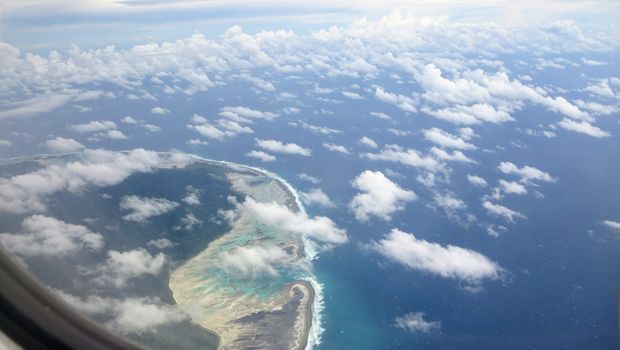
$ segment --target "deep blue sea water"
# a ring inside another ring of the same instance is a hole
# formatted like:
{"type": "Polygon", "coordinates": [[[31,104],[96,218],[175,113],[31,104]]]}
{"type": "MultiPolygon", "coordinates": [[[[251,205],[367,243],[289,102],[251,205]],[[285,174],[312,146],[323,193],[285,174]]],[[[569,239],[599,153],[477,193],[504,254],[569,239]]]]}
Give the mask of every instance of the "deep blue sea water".
{"type": "MultiPolygon", "coordinates": [[[[620,235],[600,224],[605,219],[620,219],[620,146],[617,114],[599,118],[597,125],[613,133],[613,137],[598,139],[558,129],[556,139],[526,135],[522,130],[556,122],[560,116],[539,107],[527,107],[513,115],[517,121],[500,125],[485,124],[472,127],[479,136],[472,140],[479,150],[467,152],[477,164],[451,164],[450,182],[446,189],[463,200],[480,221],[505,225],[509,229],[498,237],[490,237],[481,226],[464,227],[448,219],[444,213],[431,207],[432,193],[416,181],[417,170],[396,164],[362,159],[356,154],[370,150],[356,143],[361,136],[369,136],[381,145],[392,143],[423,150],[432,146],[422,138],[420,130],[436,126],[454,133],[455,126],[419,113],[407,115],[392,106],[378,103],[372,98],[352,104],[329,104],[318,101],[297,115],[282,115],[273,122],[251,125],[256,134],[220,142],[211,140],[207,146],[190,147],[184,142],[199,135],[185,127],[194,112],[213,119],[222,105],[245,105],[262,110],[274,110],[288,106],[289,102],[273,101],[256,94],[241,94],[234,82],[226,86],[190,97],[162,96],[158,104],[175,107],[169,116],[153,116],[142,102],[127,101],[120,110],[110,102],[86,117],[60,111],[42,121],[41,130],[51,133],[66,129],[65,124],[102,114],[102,108],[117,121],[123,116],[131,115],[165,127],[160,137],[135,130],[130,140],[101,145],[111,149],[143,148],[158,150],[178,149],[205,157],[261,166],[278,174],[303,192],[320,186],[338,206],[334,208],[307,207],[312,215],[327,215],[348,232],[350,242],[320,255],[315,264],[316,275],[324,287],[324,303],[322,349],[583,349],[604,350],[620,348],[618,333],[618,294],[620,286],[620,235]],[[461,282],[406,269],[364,249],[365,244],[379,239],[394,227],[412,233],[419,238],[445,245],[452,244],[478,251],[502,266],[506,272],[505,281],[485,280],[477,293],[467,292],[461,282]],[[403,187],[415,191],[420,197],[387,222],[375,218],[366,224],[357,222],[346,206],[356,192],[349,182],[363,170],[385,170],[389,168],[405,176],[392,179],[403,187]],[[528,216],[513,224],[489,216],[481,205],[481,197],[490,190],[475,188],[467,183],[466,174],[483,176],[492,188],[500,178],[514,180],[518,178],[499,173],[497,167],[501,161],[509,161],[519,166],[535,166],[557,178],[556,183],[542,183],[536,189],[543,197],[537,198],[532,188],[526,196],[508,195],[501,203],[528,216]],[[297,143],[313,149],[313,157],[277,155],[278,162],[264,164],[243,155],[254,148],[254,137],[297,143]],[[441,322],[441,331],[427,334],[407,332],[396,327],[395,318],[411,312],[424,312],[428,320],[441,322]],[[346,133],[321,137],[286,123],[293,120],[339,129],[346,133]],[[327,151],[320,145],[324,142],[340,143],[352,150],[352,154],[343,155],[327,151]],[[295,175],[302,172],[320,178],[322,183],[314,185],[300,179],[295,175]],[[368,116],[371,111],[384,112],[394,117],[394,121],[377,120],[368,116]],[[402,138],[386,131],[390,127],[413,131],[412,135],[402,138]],[[322,107],[328,108],[335,114],[313,113],[322,107]],[[226,102],[215,102],[222,95],[226,102]]],[[[567,86],[578,86],[576,76],[564,75],[556,71],[544,72],[537,79],[544,81],[560,80],[567,86]]],[[[299,82],[282,80],[280,89],[295,92],[300,89],[299,82]]],[[[354,81],[327,78],[324,86],[346,86],[354,81]]],[[[391,91],[402,93],[411,92],[408,86],[390,86],[391,91]]],[[[22,152],[38,153],[36,147],[28,146],[22,152]]]]}

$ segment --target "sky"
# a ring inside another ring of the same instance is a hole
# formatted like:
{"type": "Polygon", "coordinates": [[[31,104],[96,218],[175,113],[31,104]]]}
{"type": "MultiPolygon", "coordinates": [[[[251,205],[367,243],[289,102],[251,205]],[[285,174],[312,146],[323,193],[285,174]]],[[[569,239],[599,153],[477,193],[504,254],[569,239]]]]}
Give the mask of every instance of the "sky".
{"type": "Polygon", "coordinates": [[[284,28],[303,34],[320,28],[349,23],[356,18],[365,17],[377,19],[397,9],[418,17],[448,18],[453,21],[472,22],[490,22],[511,25],[539,24],[551,20],[571,19],[589,27],[617,27],[617,14],[620,10],[620,5],[614,0],[520,1],[486,0],[482,1],[464,0],[380,1],[288,1],[191,1],[173,0],[85,1],[64,0],[55,2],[41,1],[1,1],[0,6],[0,39],[19,47],[41,52],[56,48],[65,48],[72,44],[87,47],[110,45],[122,46],[149,40],[172,39],[198,32],[214,38],[230,26],[239,25],[251,33],[284,28]]]}

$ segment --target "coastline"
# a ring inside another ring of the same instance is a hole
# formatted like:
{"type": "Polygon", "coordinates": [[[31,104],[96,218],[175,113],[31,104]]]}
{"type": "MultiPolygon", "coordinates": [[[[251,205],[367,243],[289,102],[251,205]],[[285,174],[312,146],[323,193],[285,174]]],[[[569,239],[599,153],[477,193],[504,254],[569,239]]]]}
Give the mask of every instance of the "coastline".
{"type": "MultiPolygon", "coordinates": [[[[288,287],[289,293],[294,293],[296,289],[304,295],[297,310],[297,315],[294,327],[296,335],[291,348],[302,350],[314,348],[319,342],[321,330],[320,325],[320,320],[317,310],[318,303],[322,298],[317,298],[317,292],[313,285],[316,281],[313,275],[299,275],[297,280],[293,281],[288,287]]],[[[286,205],[292,210],[305,212],[299,196],[292,186],[278,175],[264,169],[225,161],[206,159],[195,155],[189,154],[195,161],[220,165],[230,169],[234,173],[246,173],[271,179],[285,195],[286,205]]],[[[210,328],[204,323],[200,323],[204,328],[217,335],[220,342],[218,348],[222,349],[230,346],[231,333],[227,330],[223,334],[216,329],[210,328]]],[[[175,300],[182,305],[184,297],[173,291],[179,288],[180,284],[185,284],[171,276],[170,286],[175,300]]],[[[309,245],[306,239],[301,237],[303,254],[299,257],[308,263],[315,258],[314,254],[308,254],[307,248],[309,245]]],[[[258,309],[244,317],[250,318],[267,311],[258,309]]],[[[225,239],[234,229],[221,236],[225,239]]],[[[288,305],[284,303],[279,306],[288,305]]]]}

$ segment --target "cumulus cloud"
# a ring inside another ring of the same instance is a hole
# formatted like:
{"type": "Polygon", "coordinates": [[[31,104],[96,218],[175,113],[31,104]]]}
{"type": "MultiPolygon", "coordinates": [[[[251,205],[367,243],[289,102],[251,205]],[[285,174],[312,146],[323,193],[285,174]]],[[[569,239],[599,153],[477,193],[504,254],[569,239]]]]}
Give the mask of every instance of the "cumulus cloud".
{"type": "Polygon", "coordinates": [[[148,275],[154,276],[160,273],[166,262],[166,256],[161,252],[154,256],[143,248],[138,248],[133,250],[123,251],[112,250],[108,251],[107,258],[104,263],[96,268],[94,272],[97,274],[96,281],[103,284],[111,283],[118,288],[124,287],[129,280],[142,277],[148,275]]]}
{"type": "Polygon", "coordinates": [[[152,246],[159,249],[164,249],[172,247],[176,245],[176,244],[168,239],[164,238],[160,238],[160,239],[151,240],[147,242],[147,246],[152,246]]]}
{"type": "Polygon", "coordinates": [[[347,148],[342,145],[331,143],[322,143],[323,147],[331,151],[344,154],[349,154],[349,152],[347,148]]]}
{"type": "Polygon", "coordinates": [[[424,130],[424,136],[427,140],[436,144],[442,147],[450,148],[454,148],[462,150],[469,150],[476,149],[476,146],[455,135],[449,133],[437,128],[433,128],[424,130]]]}
{"type": "Polygon", "coordinates": [[[435,147],[431,147],[431,153],[435,155],[439,159],[445,161],[451,161],[467,163],[475,163],[474,160],[466,156],[463,152],[456,150],[452,151],[451,153],[442,149],[435,147]]]}
{"type": "Polygon", "coordinates": [[[348,238],[345,230],[340,228],[329,218],[323,216],[309,217],[305,212],[295,212],[285,206],[274,203],[270,203],[258,202],[248,196],[243,203],[235,203],[236,207],[236,216],[243,219],[261,223],[279,230],[285,230],[297,235],[306,237],[310,239],[316,244],[318,249],[330,249],[336,246],[347,242],[348,238]]]}
{"type": "Polygon", "coordinates": [[[355,100],[361,100],[365,99],[365,98],[357,93],[349,91],[342,91],[342,95],[350,99],[355,100]]]}
{"type": "Polygon", "coordinates": [[[230,118],[235,120],[239,120],[246,121],[250,119],[261,119],[271,121],[278,116],[278,114],[256,110],[247,107],[239,106],[232,107],[230,106],[225,106],[220,109],[219,115],[225,117],[230,118]]]}
{"type": "Polygon", "coordinates": [[[275,246],[266,246],[268,247],[256,246],[246,247],[242,246],[229,251],[225,252],[220,255],[220,264],[223,269],[247,279],[253,279],[258,278],[265,274],[271,276],[275,276],[279,275],[279,267],[292,259],[286,251],[279,247],[275,246]]]}
{"type": "Polygon", "coordinates": [[[487,185],[487,181],[483,178],[479,176],[475,175],[467,175],[467,178],[468,182],[477,187],[486,187],[487,185]]]}
{"type": "Polygon", "coordinates": [[[194,206],[199,205],[201,204],[200,197],[200,190],[190,185],[191,186],[186,186],[186,194],[184,198],[183,197],[183,202],[188,205],[192,205],[194,206]]]}
{"type": "Polygon", "coordinates": [[[100,233],[93,232],[84,226],[72,224],[51,217],[40,215],[33,215],[23,220],[21,224],[24,232],[16,234],[6,233],[0,233],[0,242],[10,253],[28,257],[36,256],[53,257],[60,257],[75,254],[81,251],[86,250],[98,251],[103,247],[104,241],[103,237],[100,233]]]}
{"type": "Polygon", "coordinates": [[[500,178],[499,185],[500,183],[500,188],[504,193],[513,194],[527,194],[527,189],[520,183],[513,181],[508,181],[501,179],[500,178]]]}
{"type": "Polygon", "coordinates": [[[373,148],[377,148],[378,146],[376,142],[370,138],[365,136],[361,138],[360,137],[359,142],[362,144],[368,147],[373,148]]]}
{"type": "Polygon", "coordinates": [[[387,120],[391,120],[392,118],[388,115],[382,112],[370,112],[370,116],[380,119],[387,120]]]}
{"type": "Polygon", "coordinates": [[[104,297],[93,295],[82,298],[57,290],[53,291],[69,304],[87,315],[99,317],[105,317],[103,323],[107,328],[124,335],[141,335],[155,333],[163,326],[178,323],[189,319],[189,316],[185,313],[176,305],[165,304],[159,298],[147,297],[129,298],[125,299],[104,297]]]}
{"type": "Polygon", "coordinates": [[[360,191],[349,203],[349,207],[359,221],[365,222],[369,220],[370,216],[375,216],[387,221],[391,220],[391,215],[396,212],[404,210],[406,202],[415,201],[417,197],[413,191],[404,189],[389,179],[380,171],[375,172],[367,170],[356,177],[352,182],[353,187],[360,191]]]}
{"type": "Polygon", "coordinates": [[[170,111],[168,109],[161,107],[158,106],[151,109],[151,111],[152,114],[160,114],[158,115],[168,114],[170,111]]]}
{"type": "Polygon", "coordinates": [[[465,72],[451,80],[444,77],[441,70],[433,63],[426,65],[414,75],[416,80],[425,91],[422,96],[428,101],[441,106],[454,105],[459,106],[434,112],[427,108],[424,111],[443,119],[461,124],[475,124],[477,120],[498,123],[512,120],[508,112],[522,108],[525,101],[541,105],[552,111],[559,113],[570,118],[588,120],[592,117],[561,96],[553,98],[547,95],[544,89],[529,87],[517,80],[511,80],[505,72],[489,74],[480,69],[465,72]],[[473,109],[467,112],[467,108],[475,108],[477,113],[472,113],[473,109]]]}
{"type": "Polygon", "coordinates": [[[360,156],[372,160],[380,160],[393,162],[417,168],[420,168],[431,171],[436,171],[442,169],[442,164],[432,157],[421,155],[416,149],[405,149],[397,145],[386,145],[379,153],[365,153],[360,156]]]}
{"type": "Polygon", "coordinates": [[[306,192],[301,192],[301,198],[304,203],[308,205],[317,205],[325,207],[332,207],[335,205],[328,196],[320,188],[316,188],[306,192]]]}
{"type": "Polygon", "coordinates": [[[127,124],[138,124],[139,122],[134,118],[130,116],[126,116],[121,119],[121,121],[122,123],[127,124]]]}
{"type": "Polygon", "coordinates": [[[488,122],[496,124],[514,120],[507,111],[497,110],[495,107],[488,104],[478,103],[469,106],[463,105],[458,105],[449,107],[441,108],[434,110],[428,107],[423,107],[422,112],[448,122],[459,125],[470,125],[479,124],[483,122],[488,122]]]}
{"type": "Polygon", "coordinates": [[[598,127],[593,125],[586,121],[578,122],[570,119],[564,118],[558,123],[564,129],[580,133],[597,138],[603,138],[611,136],[609,132],[603,130],[598,127]]]}
{"type": "Polygon", "coordinates": [[[602,223],[609,228],[620,232],[620,222],[609,220],[604,220],[602,223]]]}
{"type": "Polygon", "coordinates": [[[57,192],[67,190],[73,192],[78,192],[89,186],[103,187],[118,184],[132,174],[138,172],[148,172],[168,162],[191,162],[191,159],[183,156],[175,156],[171,159],[155,152],[138,149],[126,152],[115,152],[99,149],[101,150],[84,150],[77,156],[77,160],[70,160],[59,163],[53,163],[38,170],[6,178],[0,178],[0,211],[15,213],[40,212],[46,209],[45,201],[48,196],[57,192]]]}
{"type": "Polygon", "coordinates": [[[321,182],[321,179],[315,177],[305,173],[298,173],[297,176],[299,179],[315,184],[317,184],[321,182]]]}
{"type": "Polygon", "coordinates": [[[409,313],[402,316],[396,318],[396,326],[401,329],[414,333],[428,333],[439,330],[441,326],[440,322],[434,321],[429,321],[425,319],[425,314],[422,312],[417,312],[413,313],[409,313]]]}
{"type": "Polygon", "coordinates": [[[86,133],[99,132],[111,130],[116,129],[117,127],[116,123],[108,120],[96,121],[97,120],[86,123],[69,126],[74,130],[80,133],[86,133]]]}
{"type": "Polygon", "coordinates": [[[557,181],[550,174],[539,169],[531,166],[527,166],[519,167],[514,164],[510,162],[501,162],[498,168],[502,173],[507,174],[517,175],[521,177],[520,181],[524,183],[529,183],[535,181],[549,182],[549,183],[557,181]]]}
{"type": "Polygon", "coordinates": [[[180,223],[172,228],[175,230],[180,230],[182,229],[186,231],[191,231],[194,227],[199,226],[203,224],[202,220],[198,219],[194,214],[190,212],[186,212],[186,214],[180,219],[180,223]]]}
{"type": "Polygon", "coordinates": [[[45,144],[48,149],[53,152],[58,152],[65,153],[78,151],[84,148],[84,145],[75,140],[70,138],[57,137],[54,139],[46,140],[45,144]]]}
{"type": "Polygon", "coordinates": [[[258,159],[263,162],[273,162],[277,160],[277,157],[262,151],[257,150],[253,150],[247,153],[246,152],[246,156],[258,159]]]}
{"type": "Polygon", "coordinates": [[[487,210],[489,214],[496,216],[502,217],[510,222],[514,222],[514,218],[523,218],[521,219],[527,218],[523,214],[499,204],[495,204],[489,201],[483,201],[483,207],[487,210]]]}
{"type": "Polygon", "coordinates": [[[120,203],[120,210],[129,211],[130,213],[123,216],[123,219],[140,223],[145,223],[152,217],[164,214],[178,207],[179,203],[162,198],[154,198],[142,197],[134,195],[129,196],[124,196],[120,203]]]}
{"type": "Polygon", "coordinates": [[[117,140],[123,140],[128,138],[124,133],[118,130],[108,130],[107,132],[103,134],[106,137],[110,139],[117,140]]]}
{"type": "MultiPolygon", "coordinates": [[[[381,87],[377,87],[375,90],[375,94],[376,98],[382,101],[393,105],[406,112],[412,112],[412,113],[417,111],[415,104],[412,98],[403,95],[392,93],[386,91],[381,87]]],[[[381,115],[375,115],[379,117],[384,117],[381,115]]]]}
{"type": "Polygon", "coordinates": [[[312,154],[311,150],[298,145],[294,143],[283,143],[280,141],[269,139],[264,140],[260,139],[255,139],[256,144],[257,146],[266,150],[278,153],[290,154],[294,154],[304,156],[309,156],[312,154]]]}
{"type": "Polygon", "coordinates": [[[326,135],[333,134],[339,134],[343,132],[340,130],[335,129],[322,126],[318,126],[306,123],[307,122],[302,121],[298,124],[302,127],[315,133],[320,134],[326,135]]]}
{"type": "Polygon", "coordinates": [[[208,138],[215,139],[219,141],[237,136],[239,134],[251,134],[255,132],[250,127],[244,126],[235,121],[220,119],[214,124],[210,124],[206,118],[200,115],[194,114],[191,119],[196,124],[188,125],[188,128],[195,130],[203,136],[208,138]]]}
{"type": "Polygon", "coordinates": [[[473,286],[477,286],[485,279],[498,279],[502,277],[503,269],[499,265],[485,256],[473,250],[451,245],[445,246],[418,238],[411,234],[397,229],[393,229],[379,241],[374,241],[367,245],[370,250],[378,253],[389,260],[403,265],[408,268],[444,278],[459,280],[473,286]]]}

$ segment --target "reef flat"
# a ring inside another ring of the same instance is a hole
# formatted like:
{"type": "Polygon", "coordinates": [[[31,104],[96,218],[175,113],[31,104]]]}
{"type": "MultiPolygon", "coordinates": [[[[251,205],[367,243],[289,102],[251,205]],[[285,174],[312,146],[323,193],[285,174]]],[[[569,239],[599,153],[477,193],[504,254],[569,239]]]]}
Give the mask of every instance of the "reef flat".
{"type": "MultiPolygon", "coordinates": [[[[207,248],[172,272],[169,285],[175,300],[196,322],[219,335],[219,349],[265,348],[270,349],[306,349],[313,318],[314,288],[306,279],[310,277],[303,239],[278,228],[265,226],[251,217],[241,216],[232,221],[230,230],[210,243],[207,248]],[[287,254],[276,273],[244,275],[223,265],[224,257],[239,250],[266,249],[277,247],[287,254]]],[[[231,165],[230,170],[226,175],[235,191],[258,202],[274,203],[285,206],[293,211],[301,210],[293,193],[281,182],[265,173],[248,168],[231,165]]]]}

